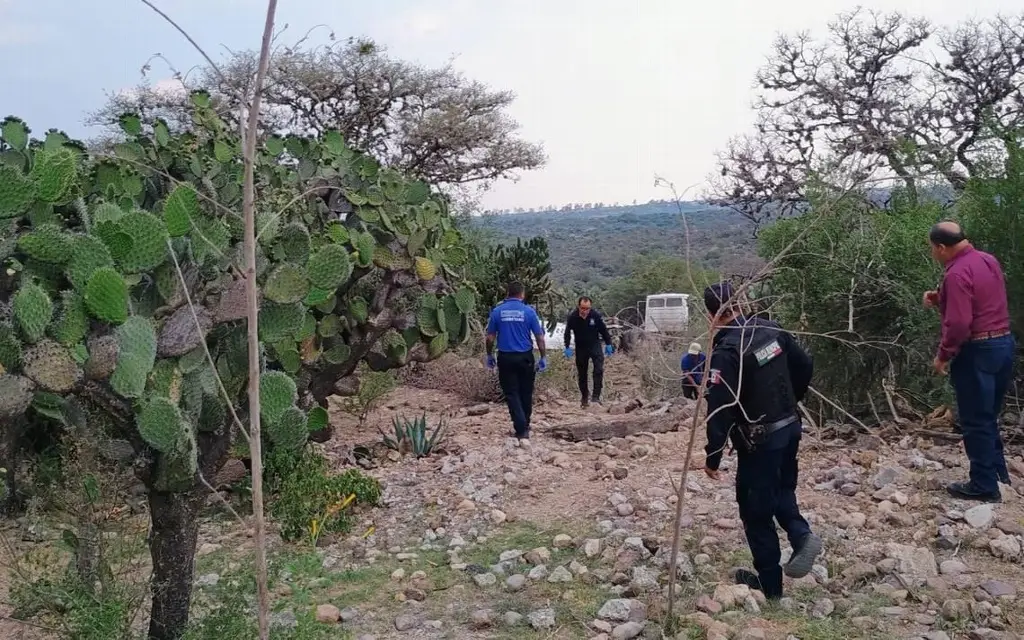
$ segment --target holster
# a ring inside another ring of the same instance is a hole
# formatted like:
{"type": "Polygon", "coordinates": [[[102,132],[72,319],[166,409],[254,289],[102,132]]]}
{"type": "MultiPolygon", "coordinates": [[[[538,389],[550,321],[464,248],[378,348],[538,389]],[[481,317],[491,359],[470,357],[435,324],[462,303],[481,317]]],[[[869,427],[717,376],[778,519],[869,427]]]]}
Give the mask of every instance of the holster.
{"type": "Polygon", "coordinates": [[[797,416],[792,415],[777,421],[766,424],[759,423],[738,425],[737,431],[740,437],[739,439],[747,453],[751,453],[757,450],[757,448],[763,445],[770,435],[788,426],[797,420],[797,416]]]}

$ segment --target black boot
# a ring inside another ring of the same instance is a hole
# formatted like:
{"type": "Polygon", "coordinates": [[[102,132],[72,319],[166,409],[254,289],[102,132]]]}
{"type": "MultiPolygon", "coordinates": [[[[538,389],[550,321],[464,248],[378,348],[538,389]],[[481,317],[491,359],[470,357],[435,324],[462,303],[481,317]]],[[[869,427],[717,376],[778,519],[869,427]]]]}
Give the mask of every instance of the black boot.
{"type": "Polygon", "coordinates": [[[735,580],[736,584],[742,584],[748,586],[749,588],[762,591],[767,599],[772,600],[776,600],[782,597],[783,590],[782,586],[783,576],[781,567],[775,570],[758,574],[745,569],[737,569],[735,573],[735,580]]]}
{"type": "Polygon", "coordinates": [[[980,489],[970,482],[959,482],[947,485],[946,489],[949,494],[956,498],[982,502],[997,503],[1001,502],[1001,494],[998,488],[993,492],[986,492],[980,489]]]}

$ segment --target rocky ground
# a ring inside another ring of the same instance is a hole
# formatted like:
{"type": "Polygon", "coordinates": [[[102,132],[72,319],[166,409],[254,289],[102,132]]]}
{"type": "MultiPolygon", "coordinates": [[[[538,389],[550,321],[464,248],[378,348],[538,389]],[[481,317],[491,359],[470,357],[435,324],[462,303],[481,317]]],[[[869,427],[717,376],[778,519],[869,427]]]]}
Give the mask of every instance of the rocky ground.
{"type": "MultiPolygon", "coordinates": [[[[1022,548],[1024,502],[1015,487],[1003,486],[1003,504],[980,505],[952,500],[940,488],[967,473],[958,446],[906,433],[892,438],[830,441],[809,430],[802,446],[800,500],[806,517],[825,541],[825,549],[811,576],[786,583],[787,598],[767,604],[760,593],[730,584],[731,568],[750,563],[737,513],[728,457],[721,482],[691,472],[684,494],[682,540],[676,576],[678,624],[666,634],[668,566],[678,482],[689,436],[691,405],[673,404],[671,412],[684,426],[680,431],[582,443],[567,442],[548,435],[555,425],[620,415],[633,398],[634,365],[624,358],[609,361],[610,402],[585,411],[554,389],[544,392],[536,409],[533,445],[521,448],[505,436],[510,426],[502,405],[476,405],[450,393],[404,387],[395,391],[369,422],[386,428],[394,414],[453,414],[446,453],[421,459],[381,457],[372,472],[385,486],[384,507],[360,514],[353,535],[310,549],[276,543],[271,565],[275,629],[292,637],[349,637],[361,640],[449,638],[701,638],[721,640],[860,638],[1024,638],[1022,548]]],[[[197,570],[196,615],[215,618],[230,590],[248,583],[250,539],[231,519],[219,517],[205,525],[197,570]]],[[[338,416],[336,433],[325,452],[340,459],[368,435],[338,416]]],[[[1024,486],[1024,458],[1011,446],[1011,473],[1016,486],[1024,486]]],[[[698,433],[698,466],[703,441],[698,433]]],[[[218,637],[232,637],[222,626],[218,637]]]]}

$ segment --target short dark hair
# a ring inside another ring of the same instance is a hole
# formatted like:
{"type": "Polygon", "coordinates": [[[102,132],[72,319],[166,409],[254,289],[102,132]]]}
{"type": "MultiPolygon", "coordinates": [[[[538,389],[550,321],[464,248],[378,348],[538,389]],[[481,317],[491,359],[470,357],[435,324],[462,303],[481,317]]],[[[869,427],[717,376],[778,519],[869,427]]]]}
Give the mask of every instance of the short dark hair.
{"type": "Polygon", "coordinates": [[[712,316],[716,315],[721,307],[728,304],[733,295],[732,285],[728,282],[725,281],[713,284],[706,288],[704,292],[704,300],[706,309],[712,316]]]}
{"type": "Polygon", "coordinates": [[[515,282],[510,282],[507,286],[507,296],[511,298],[514,297],[518,297],[524,295],[525,289],[522,283],[513,281],[515,282]]]}
{"type": "Polygon", "coordinates": [[[948,247],[955,246],[967,238],[958,224],[956,232],[947,227],[950,225],[944,225],[940,222],[932,226],[929,232],[929,239],[932,244],[948,247]]]}
{"type": "Polygon", "coordinates": [[[578,298],[577,305],[578,305],[585,301],[588,302],[592,303],[592,299],[590,297],[583,295],[585,296],[581,296],[578,298]]]}

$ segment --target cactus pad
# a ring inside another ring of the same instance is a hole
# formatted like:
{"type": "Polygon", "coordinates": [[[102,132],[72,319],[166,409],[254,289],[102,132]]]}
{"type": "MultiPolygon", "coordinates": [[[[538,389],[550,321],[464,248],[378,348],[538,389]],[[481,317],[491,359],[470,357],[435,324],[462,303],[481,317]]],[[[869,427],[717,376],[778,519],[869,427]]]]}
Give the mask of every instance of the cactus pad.
{"type": "Polygon", "coordinates": [[[264,303],[259,312],[258,327],[261,340],[272,343],[277,342],[284,338],[288,338],[299,332],[302,328],[306,313],[305,307],[299,303],[286,305],[270,303],[264,303]]]}
{"type": "Polygon", "coordinates": [[[113,260],[107,247],[99,238],[88,235],[73,236],[70,251],[70,258],[66,268],[66,275],[68,279],[77,290],[84,291],[90,278],[97,269],[113,266],[113,260]]]}
{"type": "Polygon", "coordinates": [[[36,183],[38,198],[46,202],[56,204],[65,204],[73,199],[77,185],[76,156],[75,152],[67,148],[49,149],[44,148],[36,151],[30,175],[36,183]]]}
{"type": "Polygon", "coordinates": [[[165,322],[161,328],[157,345],[157,354],[161,357],[180,357],[199,347],[205,340],[208,332],[213,324],[213,318],[212,313],[202,306],[194,307],[186,305],[177,309],[165,322]]]}
{"type": "Polygon", "coordinates": [[[90,313],[98,319],[111,324],[121,324],[128,318],[128,292],[127,285],[123,278],[117,271],[110,267],[104,267],[95,270],[89,278],[85,292],[85,302],[90,313]]]}
{"type": "Polygon", "coordinates": [[[443,298],[441,302],[441,309],[445,317],[445,330],[450,333],[454,333],[458,332],[462,319],[463,315],[458,307],[456,299],[453,295],[448,295],[443,298]]]}
{"type": "Polygon", "coordinates": [[[26,124],[21,119],[11,116],[0,122],[0,138],[9,145],[12,149],[20,151],[27,147],[29,140],[29,130],[26,124]]]}
{"type": "Polygon", "coordinates": [[[163,222],[152,214],[142,211],[132,211],[124,216],[117,224],[118,231],[131,239],[128,248],[116,250],[110,247],[115,259],[127,273],[138,273],[151,270],[163,263],[168,257],[167,250],[168,231],[163,222]]]}
{"type": "Polygon", "coordinates": [[[14,317],[27,341],[33,343],[42,339],[51,321],[54,309],[53,303],[43,288],[33,283],[29,283],[21,287],[14,297],[13,304],[14,317]]]}
{"type": "Polygon", "coordinates": [[[286,225],[281,229],[274,254],[278,259],[304,265],[310,255],[310,236],[306,227],[302,224],[293,222],[286,225]]]}
{"type": "Polygon", "coordinates": [[[197,422],[197,428],[201,431],[212,432],[224,426],[228,418],[228,409],[219,395],[207,394],[202,395],[202,407],[199,418],[197,422]]]}
{"type": "Polygon", "coordinates": [[[164,220],[170,237],[180,237],[188,234],[192,227],[191,219],[199,213],[199,205],[197,192],[191,185],[179,184],[168,196],[164,204],[164,220]]]}
{"type": "Polygon", "coordinates": [[[386,355],[400,362],[404,362],[407,355],[408,347],[406,342],[402,334],[393,329],[384,334],[381,340],[381,345],[386,355]]]}
{"type": "Polygon", "coordinates": [[[98,225],[110,222],[116,222],[126,215],[126,211],[120,207],[112,203],[104,202],[96,205],[92,213],[93,224],[98,225]]]}
{"type": "Polygon", "coordinates": [[[117,364],[118,354],[118,345],[117,338],[113,335],[106,335],[90,339],[87,346],[88,358],[85,364],[85,373],[88,378],[94,380],[104,380],[112,374],[117,364]]]}
{"type": "Polygon", "coordinates": [[[7,164],[0,162],[0,220],[21,216],[28,210],[36,199],[36,184],[24,176],[21,172],[7,164]]]}
{"type": "Polygon", "coordinates": [[[414,260],[414,269],[417,276],[420,280],[429,281],[435,277],[437,272],[436,267],[433,262],[426,258],[422,257],[416,257],[414,260]]]}
{"type": "Polygon", "coordinates": [[[267,434],[274,445],[285,449],[294,451],[303,447],[308,439],[309,430],[307,424],[307,417],[298,407],[290,406],[283,411],[278,419],[267,423],[266,428],[267,434]]]}
{"type": "Polygon", "coordinates": [[[351,354],[351,350],[349,346],[343,342],[339,342],[326,350],[323,355],[324,359],[330,364],[341,364],[347,361],[351,354]]]}
{"type": "Polygon", "coordinates": [[[31,404],[33,398],[35,386],[33,382],[27,378],[21,376],[6,374],[0,374],[0,421],[7,423],[14,418],[23,414],[31,404]]]}
{"type": "Polygon", "coordinates": [[[317,406],[310,410],[307,417],[307,429],[311,432],[319,431],[329,426],[329,414],[325,408],[317,406]]]}
{"type": "Polygon", "coordinates": [[[420,297],[416,317],[416,323],[423,335],[430,337],[435,336],[442,331],[438,322],[438,302],[436,297],[430,294],[426,294],[420,297]]]}
{"type": "Polygon", "coordinates": [[[429,344],[429,353],[432,358],[435,358],[444,353],[448,346],[449,338],[448,333],[441,333],[432,338],[429,344]]]}
{"type": "Polygon", "coordinates": [[[149,446],[158,451],[166,454],[175,452],[184,433],[189,428],[178,406],[169,399],[162,396],[152,396],[141,402],[141,409],[138,413],[136,421],[139,433],[142,438],[149,446]]]}
{"type": "Polygon", "coordinates": [[[368,232],[352,233],[350,240],[353,246],[357,250],[356,259],[359,266],[365,268],[372,264],[376,243],[372,235],[368,232]]]}
{"type": "Polygon", "coordinates": [[[309,278],[303,268],[291,263],[283,263],[276,267],[269,275],[263,287],[263,292],[266,298],[274,303],[287,304],[301,302],[306,296],[309,289],[309,278]]]}
{"type": "Polygon", "coordinates": [[[64,264],[69,258],[71,251],[71,237],[55,224],[43,224],[36,229],[21,236],[18,241],[18,248],[32,258],[36,260],[53,264],[64,264]]]}
{"type": "Polygon", "coordinates": [[[269,424],[278,421],[287,409],[294,406],[297,400],[297,388],[295,382],[286,373],[279,371],[269,371],[260,376],[260,417],[269,424]]]}
{"type": "Polygon", "coordinates": [[[84,299],[80,294],[70,291],[63,291],[61,305],[56,320],[51,328],[51,335],[61,344],[69,347],[79,343],[84,339],[88,330],[88,319],[84,299]]]}
{"type": "Polygon", "coordinates": [[[307,266],[310,280],[314,287],[327,291],[337,289],[351,276],[353,268],[348,252],[342,246],[335,244],[328,244],[318,250],[310,256],[307,266]]]}
{"type": "Polygon", "coordinates": [[[18,338],[13,327],[8,324],[0,323],[0,367],[7,372],[15,371],[20,369],[22,361],[22,351],[21,342],[18,338]]]}
{"type": "Polygon", "coordinates": [[[158,455],[154,486],[157,491],[172,492],[186,491],[195,484],[195,477],[198,470],[198,461],[197,450],[194,433],[191,428],[187,428],[172,453],[158,455]]]}
{"type": "Polygon", "coordinates": [[[463,314],[469,314],[476,308],[476,297],[474,291],[466,287],[461,287],[454,293],[454,299],[459,311],[463,314]]]}
{"type": "Polygon", "coordinates": [[[364,298],[357,296],[348,301],[348,313],[357,324],[363,324],[368,318],[368,303],[364,298]]]}
{"type": "Polygon", "coordinates": [[[25,352],[23,359],[25,363],[23,367],[25,375],[44,389],[56,393],[66,393],[72,390],[82,377],[82,372],[69,350],[54,341],[48,340],[43,340],[25,352]]]}
{"type": "Polygon", "coordinates": [[[158,359],[149,377],[147,387],[147,395],[158,395],[168,399],[177,406],[181,400],[183,375],[174,359],[158,359]]]}
{"type": "Polygon", "coordinates": [[[389,270],[406,270],[413,268],[413,262],[405,253],[397,254],[387,247],[380,246],[375,250],[373,261],[375,265],[381,268],[389,270]]]}
{"type": "Polygon", "coordinates": [[[117,365],[110,379],[111,388],[124,398],[139,398],[144,391],[147,378],[155,363],[157,348],[157,338],[152,323],[147,319],[137,316],[131,316],[116,331],[118,346],[117,365]]]}

